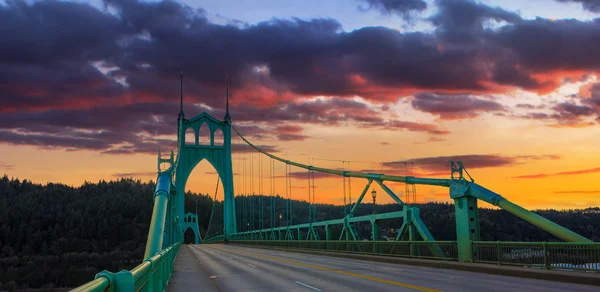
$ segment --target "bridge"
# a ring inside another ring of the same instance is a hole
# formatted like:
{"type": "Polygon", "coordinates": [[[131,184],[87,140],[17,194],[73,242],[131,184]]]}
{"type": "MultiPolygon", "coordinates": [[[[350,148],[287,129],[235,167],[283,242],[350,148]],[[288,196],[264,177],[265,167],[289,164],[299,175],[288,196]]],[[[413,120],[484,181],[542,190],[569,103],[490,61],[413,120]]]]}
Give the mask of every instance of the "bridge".
{"type": "Polygon", "coordinates": [[[580,279],[582,283],[600,285],[600,245],[536,214],[525,209],[475,182],[460,161],[449,162],[450,179],[392,175],[328,168],[301,163],[278,156],[249,141],[233,123],[229,114],[228,97],[225,118],[220,120],[206,113],[187,119],[183,111],[183,102],[177,121],[177,153],[158,153],[158,171],[154,195],[154,205],[144,256],[139,265],[131,270],[99,272],[94,279],[72,291],[162,291],[168,289],[176,291],[248,291],[277,290],[310,291],[368,290],[421,291],[469,291],[494,290],[593,291],[592,286],[510,277],[506,275],[543,279],[561,280],[570,277],[580,279]],[[507,211],[553,235],[563,242],[517,242],[481,241],[478,205],[479,200],[507,211]],[[222,212],[213,206],[207,233],[202,237],[198,223],[198,214],[185,211],[185,189],[191,172],[204,159],[215,168],[223,188],[222,212]],[[456,240],[438,240],[422,221],[419,208],[409,203],[417,185],[446,187],[455,207],[456,240]],[[338,177],[343,184],[345,215],[341,218],[318,220],[315,179],[319,176],[338,177]],[[304,171],[308,197],[306,213],[301,216],[293,216],[292,178],[300,173],[291,169],[304,171]],[[377,186],[398,206],[396,211],[379,213],[375,211],[376,193],[372,186],[377,186]],[[380,238],[381,222],[397,223],[395,235],[387,240],[380,238]],[[373,213],[357,215],[362,203],[371,197],[373,201],[373,213]],[[404,201],[388,186],[392,183],[404,183],[406,188],[404,201]],[[275,188],[275,178],[285,181],[285,191],[281,198],[275,188]],[[360,234],[355,227],[359,224],[370,224],[370,235],[360,234]],[[352,182],[363,190],[353,203],[351,196],[352,182]],[[193,245],[183,244],[186,234],[193,234],[193,245]],[[285,214],[276,213],[277,203],[285,203],[285,214]],[[505,275],[474,274],[473,270],[505,275]],[[208,129],[208,137],[200,138],[200,131],[208,129]],[[219,218],[214,217],[217,210],[222,214],[219,218]]]}

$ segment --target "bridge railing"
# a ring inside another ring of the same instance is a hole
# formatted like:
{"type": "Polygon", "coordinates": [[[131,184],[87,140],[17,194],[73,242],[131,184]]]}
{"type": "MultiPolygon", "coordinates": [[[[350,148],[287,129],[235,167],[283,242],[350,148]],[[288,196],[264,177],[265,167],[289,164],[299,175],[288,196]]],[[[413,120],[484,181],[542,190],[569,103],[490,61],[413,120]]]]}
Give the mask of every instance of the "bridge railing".
{"type": "Polygon", "coordinates": [[[394,256],[430,259],[451,260],[458,261],[458,250],[456,241],[437,241],[433,242],[423,241],[344,241],[332,240],[328,241],[324,240],[320,241],[264,240],[235,240],[230,242],[236,244],[266,246],[280,248],[307,250],[314,250],[360,254],[394,256]],[[432,245],[441,248],[442,254],[437,254],[432,252],[432,245]]]}
{"type": "Polygon", "coordinates": [[[144,260],[141,264],[129,271],[123,270],[117,273],[113,273],[106,271],[101,272],[96,275],[96,279],[72,290],[77,292],[86,291],[164,291],[167,287],[171,275],[173,271],[173,264],[181,243],[180,241],[173,244],[163,249],[163,244],[169,244],[164,241],[165,237],[165,223],[167,219],[167,215],[168,203],[172,176],[170,170],[164,172],[160,172],[158,176],[154,196],[154,206],[147,239],[144,260]]]}
{"type": "Polygon", "coordinates": [[[548,269],[573,270],[596,271],[600,272],[600,243],[575,243],[553,242],[490,242],[476,241],[472,243],[473,258],[473,262],[490,263],[501,265],[523,266],[548,269]]]}
{"type": "MultiPolygon", "coordinates": [[[[526,242],[505,242],[473,241],[471,247],[473,262],[559,270],[578,270],[596,272],[600,272],[600,243],[526,242]]],[[[458,261],[458,249],[456,241],[437,241],[433,242],[419,241],[302,241],[280,240],[234,240],[229,243],[289,249],[312,250],[361,254],[391,256],[458,261]],[[443,252],[442,257],[432,252],[431,246],[438,246],[443,252]]]]}

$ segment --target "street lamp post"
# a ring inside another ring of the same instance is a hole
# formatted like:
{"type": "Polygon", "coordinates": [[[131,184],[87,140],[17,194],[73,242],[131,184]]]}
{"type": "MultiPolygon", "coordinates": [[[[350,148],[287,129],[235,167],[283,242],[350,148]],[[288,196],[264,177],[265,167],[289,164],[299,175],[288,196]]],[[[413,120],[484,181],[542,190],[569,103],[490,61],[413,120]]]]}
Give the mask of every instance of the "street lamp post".
{"type": "Polygon", "coordinates": [[[375,212],[376,196],[376,191],[373,189],[371,193],[372,194],[373,202],[373,213],[372,213],[374,216],[375,212]]]}

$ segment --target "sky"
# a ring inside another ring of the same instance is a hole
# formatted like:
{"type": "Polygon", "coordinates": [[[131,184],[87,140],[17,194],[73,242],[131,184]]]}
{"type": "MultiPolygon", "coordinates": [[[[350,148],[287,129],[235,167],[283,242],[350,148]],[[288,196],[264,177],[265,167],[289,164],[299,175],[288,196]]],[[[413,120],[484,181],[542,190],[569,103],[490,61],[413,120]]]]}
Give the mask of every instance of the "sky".
{"type": "MultiPolygon", "coordinates": [[[[450,174],[449,160],[460,160],[476,182],[529,209],[571,209],[600,205],[600,154],[596,149],[600,136],[600,82],[597,72],[600,67],[600,1],[592,0],[471,1],[467,0],[221,1],[140,1],[136,0],[74,1],[4,1],[0,5],[0,173],[41,183],[60,182],[71,185],[128,177],[145,180],[156,178],[156,152],[176,149],[177,114],[179,110],[179,73],[184,70],[184,109],[187,119],[206,111],[221,120],[224,115],[227,75],[231,83],[230,112],[234,124],[246,138],[281,157],[323,167],[390,174],[448,178],[450,174]]],[[[340,204],[344,201],[342,179],[323,176],[315,178],[316,202],[340,204]]],[[[212,195],[217,178],[210,164],[204,161],[193,171],[187,189],[212,195]]],[[[450,202],[448,189],[417,186],[417,202],[450,202]]],[[[306,200],[309,190],[305,172],[293,168],[292,197],[306,200]]],[[[236,190],[258,193],[258,177],[251,184],[236,176],[236,190]]],[[[284,166],[276,166],[275,193],[285,194],[284,166]]],[[[258,165],[259,158],[234,153],[235,170],[251,160],[258,165]]],[[[351,193],[354,201],[366,182],[353,178],[351,193]]],[[[268,160],[264,159],[263,184],[269,186],[268,160]]],[[[391,188],[403,199],[404,184],[391,184],[391,188]]],[[[392,202],[378,188],[378,203],[392,202]]]]}

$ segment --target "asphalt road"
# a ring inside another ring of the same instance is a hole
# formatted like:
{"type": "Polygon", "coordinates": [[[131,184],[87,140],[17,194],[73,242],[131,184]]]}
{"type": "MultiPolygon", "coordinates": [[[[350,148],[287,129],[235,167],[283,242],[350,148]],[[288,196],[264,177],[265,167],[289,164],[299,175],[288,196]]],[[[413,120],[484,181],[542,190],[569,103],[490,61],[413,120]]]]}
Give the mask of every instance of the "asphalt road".
{"type": "Polygon", "coordinates": [[[284,251],[262,249],[220,244],[182,246],[175,263],[175,269],[168,291],[345,291],[476,291],[599,291],[598,287],[547,281],[452,270],[373,262],[297,253],[284,251]]]}

